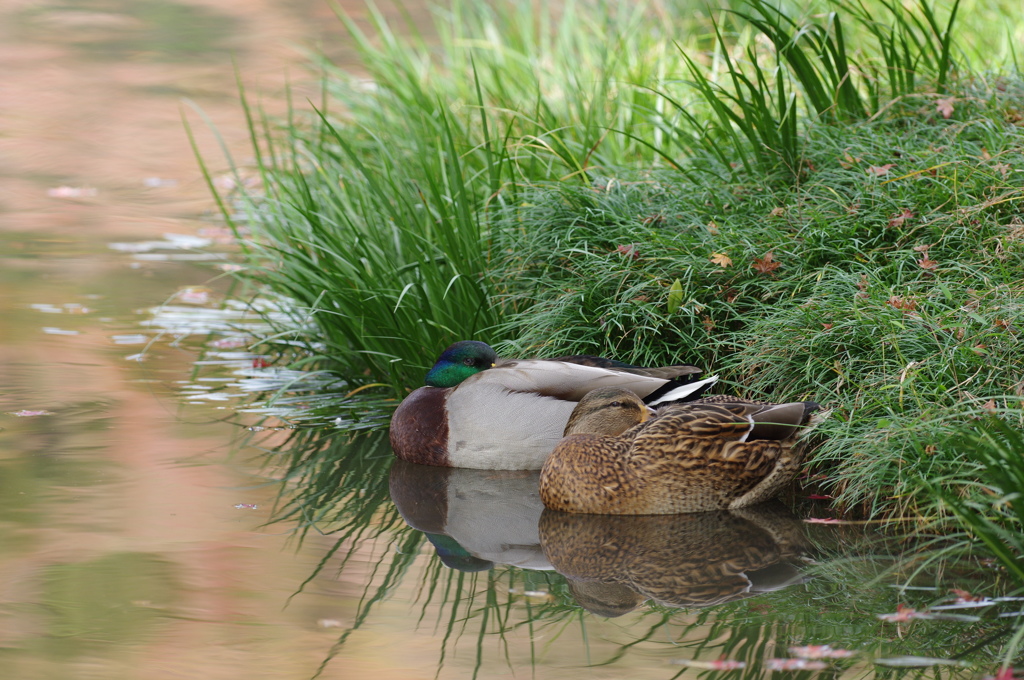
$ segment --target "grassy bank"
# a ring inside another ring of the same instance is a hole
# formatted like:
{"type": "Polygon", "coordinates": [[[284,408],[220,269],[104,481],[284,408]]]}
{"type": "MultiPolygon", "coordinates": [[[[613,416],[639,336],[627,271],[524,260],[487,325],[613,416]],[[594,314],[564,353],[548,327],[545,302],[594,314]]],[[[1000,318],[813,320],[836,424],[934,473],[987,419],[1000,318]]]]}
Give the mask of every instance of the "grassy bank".
{"type": "Polygon", "coordinates": [[[432,38],[402,36],[380,19],[371,29],[347,23],[366,73],[357,76],[325,63],[325,96],[316,111],[300,107],[282,127],[252,115],[262,193],[235,197],[253,236],[240,232],[252,281],[286,300],[294,319],[277,334],[282,360],[333,372],[394,398],[417,386],[440,349],[458,338],[484,338],[509,356],[593,352],[639,363],[693,362],[722,374],[727,390],[752,397],[816,399],[833,409],[810,460],[810,484],[869,516],[937,516],[939,501],[921,481],[945,478],[955,493],[974,494],[978,473],[968,448],[949,438],[991,411],[1018,428],[1024,415],[1020,350],[1024,223],[1020,207],[1024,166],[1024,92],[1017,76],[983,76],[981,57],[963,46],[998,43],[987,28],[999,4],[963,3],[955,10],[884,3],[829,5],[838,12],[780,14],[756,1],[736,13],[675,10],[660,4],[632,8],[568,4],[560,17],[523,5],[495,11],[467,3],[439,13],[432,38]]]}

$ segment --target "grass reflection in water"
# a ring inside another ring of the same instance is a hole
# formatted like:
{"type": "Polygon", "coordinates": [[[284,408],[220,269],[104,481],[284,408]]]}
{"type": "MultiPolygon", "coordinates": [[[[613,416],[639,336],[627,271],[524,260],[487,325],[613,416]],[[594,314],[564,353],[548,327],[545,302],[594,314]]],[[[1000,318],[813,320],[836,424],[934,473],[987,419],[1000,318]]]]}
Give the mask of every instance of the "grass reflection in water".
{"type": "Polygon", "coordinates": [[[347,646],[361,630],[383,626],[374,618],[396,603],[409,609],[397,639],[433,638],[437,676],[486,677],[515,673],[528,664],[535,676],[591,677],[595,666],[608,666],[637,677],[678,677],[701,668],[733,672],[739,677],[761,677],[777,669],[897,676],[931,665],[955,677],[977,677],[979,667],[992,667],[1013,629],[1013,619],[999,618],[1016,604],[995,602],[960,614],[879,617],[890,612],[926,612],[953,599],[952,589],[997,596],[1006,587],[991,564],[949,553],[941,557],[919,551],[920,542],[866,530],[863,526],[807,524],[779,503],[738,512],[649,517],[567,515],[544,510],[536,495],[536,473],[432,468],[395,461],[382,429],[355,434],[341,430],[299,429],[270,459],[283,463],[291,491],[282,496],[277,521],[294,525],[300,541],[314,532],[330,537],[331,546],[295,595],[316,579],[355,579],[361,591],[356,609],[334,644],[325,651],[321,672],[345,658],[347,646]],[[801,659],[799,655],[843,656],[842,649],[856,652],[843,658],[801,659]]]}

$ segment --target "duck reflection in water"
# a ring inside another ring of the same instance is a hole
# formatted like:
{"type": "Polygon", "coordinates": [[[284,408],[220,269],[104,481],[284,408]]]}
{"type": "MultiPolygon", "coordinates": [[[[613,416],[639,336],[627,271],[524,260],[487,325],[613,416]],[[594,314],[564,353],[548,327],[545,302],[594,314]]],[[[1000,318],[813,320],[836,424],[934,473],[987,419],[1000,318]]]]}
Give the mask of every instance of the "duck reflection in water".
{"type": "Polygon", "coordinates": [[[497,564],[507,564],[533,570],[547,570],[551,568],[540,547],[538,526],[543,507],[538,494],[539,471],[489,470],[438,467],[396,460],[390,472],[389,484],[392,500],[408,525],[423,532],[434,546],[440,559],[449,567],[465,571],[488,570],[497,564]]]}
{"type": "Polygon", "coordinates": [[[638,516],[573,514],[544,510],[539,527],[541,546],[552,567],[565,576],[578,604],[601,616],[617,616],[627,613],[649,599],[661,605],[686,608],[712,606],[773,591],[806,580],[801,569],[811,548],[802,523],[782,504],[768,503],[748,508],[688,514],[638,516]]]}
{"type": "Polygon", "coordinates": [[[802,524],[782,503],[769,503],[742,509],[679,515],[623,516],[571,514],[544,509],[538,494],[537,471],[492,471],[435,467],[396,460],[390,472],[390,490],[393,502],[409,526],[424,532],[444,564],[460,571],[480,571],[505,564],[532,570],[556,570],[564,576],[579,605],[600,616],[619,616],[649,600],[675,607],[701,607],[719,604],[779,589],[804,580],[801,568],[810,549],[802,524]]]}

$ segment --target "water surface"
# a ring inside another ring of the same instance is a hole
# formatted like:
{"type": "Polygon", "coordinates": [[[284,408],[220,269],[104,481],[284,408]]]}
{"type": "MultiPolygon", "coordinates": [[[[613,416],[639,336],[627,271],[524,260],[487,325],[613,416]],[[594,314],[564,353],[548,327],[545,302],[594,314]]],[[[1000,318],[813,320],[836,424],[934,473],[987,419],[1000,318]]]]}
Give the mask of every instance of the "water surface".
{"type": "MultiPolygon", "coordinates": [[[[535,474],[426,469],[395,464],[383,431],[352,434],[339,428],[289,429],[281,419],[236,410],[248,393],[282,377],[245,348],[244,305],[230,305],[230,236],[218,221],[182,126],[184,114],[219,181],[227,181],[221,143],[243,168],[250,161],[242,113],[235,96],[235,66],[271,113],[283,110],[280,94],[287,78],[300,94],[309,88],[295,45],[325,42],[336,55],[347,49],[328,8],[318,3],[91,1],[72,3],[9,3],[0,10],[0,67],[4,74],[0,136],[0,376],[0,676],[15,678],[559,678],[666,678],[703,673],[725,660],[745,675],[767,675],[771,658],[801,668],[794,646],[827,645],[856,654],[820,662],[828,674],[872,675],[875,660],[917,654],[953,662],[987,660],[1006,633],[996,614],[1015,604],[993,604],[979,622],[941,618],[880,619],[901,604],[922,609],[953,600],[949,588],[989,588],[977,570],[893,570],[906,546],[898,540],[870,542],[862,527],[805,522],[830,516],[827,504],[684,517],[640,518],[575,517],[544,512],[536,498],[535,474]],[[291,473],[285,492],[274,480],[291,473]]],[[[941,672],[975,677],[978,668],[943,664],[941,672]]]]}

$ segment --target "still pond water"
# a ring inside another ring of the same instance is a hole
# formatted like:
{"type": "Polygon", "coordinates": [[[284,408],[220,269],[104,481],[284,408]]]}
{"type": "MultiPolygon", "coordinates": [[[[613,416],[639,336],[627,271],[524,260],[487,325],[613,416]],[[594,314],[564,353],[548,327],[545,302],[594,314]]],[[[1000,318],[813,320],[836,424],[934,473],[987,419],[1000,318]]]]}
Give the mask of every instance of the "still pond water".
{"type": "Polygon", "coordinates": [[[287,378],[238,345],[245,332],[226,329],[257,323],[229,301],[230,248],[190,151],[180,118],[187,116],[208,159],[221,158],[220,142],[244,164],[246,134],[236,97],[232,61],[273,113],[287,78],[301,92],[306,79],[297,45],[321,44],[338,57],[346,53],[341,31],[325,3],[88,0],[74,3],[7,2],[0,9],[0,70],[3,74],[0,199],[0,678],[377,678],[676,678],[723,672],[745,677],[784,672],[854,677],[902,673],[908,664],[928,666],[927,675],[979,678],[1006,637],[1010,602],[961,611],[944,609],[954,587],[970,592],[986,588],[985,571],[904,559],[910,544],[873,535],[860,525],[806,522],[830,516],[827,503],[692,516],[637,518],[571,517],[541,512],[534,474],[425,469],[395,464],[384,431],[350,434],[338,428],[282,429],[272,415],[237,410],[254,394],[287,378]],[[285,495],[273,479],[301,459],[285,495]],[[218,141],[197,110],[218,126],[218,141]]]}

